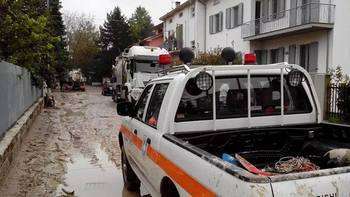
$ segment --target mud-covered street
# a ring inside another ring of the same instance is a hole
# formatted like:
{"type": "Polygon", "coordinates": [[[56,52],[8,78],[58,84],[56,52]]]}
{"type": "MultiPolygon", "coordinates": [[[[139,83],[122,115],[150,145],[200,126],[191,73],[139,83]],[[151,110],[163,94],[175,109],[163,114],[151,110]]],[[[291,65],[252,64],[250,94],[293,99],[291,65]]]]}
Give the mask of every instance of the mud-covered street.
{"type": "Polygon", "coordinates": [[[69,92],[67,93],[55,92],[56,107],[51,109],[45,109],[38,117],[31,128],[20,149],[5,182],[0,187],[0,192],[1,196],[109,196],[137,196],[137,194],[128,192],[124,189],[120,161],[120,151],[118,143],[118,129],[120,124],[120,120],[116,114],[115,104],[110,97],[105,97],[101,95],[100,88],[88,87],[86,92],[69,92]]]}

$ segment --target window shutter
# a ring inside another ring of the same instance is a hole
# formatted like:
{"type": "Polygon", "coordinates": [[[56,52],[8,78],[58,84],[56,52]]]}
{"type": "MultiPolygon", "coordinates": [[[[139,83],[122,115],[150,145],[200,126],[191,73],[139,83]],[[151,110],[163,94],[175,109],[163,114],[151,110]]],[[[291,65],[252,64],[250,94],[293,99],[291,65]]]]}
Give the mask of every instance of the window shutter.
{"type": "Polygon", "coordinates": [[[296,45],[290,45],[289,48],[289,55],[288,62],[291,64],[295,64],[296,62],[296,45]]]}
{"type": "Polygon", "coordinates": [[[226,29],[230,29],[231,27],[230,28],[231,20],[231,8],[227,8],[229,9],[226,9],[226,29]]]}
{"type": "Polygon", "coordinates": [[[314,42],[316,43],[311,43],[309,46],[309,72],[312,73],[316,73],[318,70],[318,42],[314,42]]]}
{"type": "Polygon", "coordinates": [[[242,25],[243,23],[243,3],[241,3],[237,6],[239,6],[238,9],[238,25],[242,25]]]}
{"type": "Polygon", "coordinates": [[[268,60],[267,58],[268,56],[268,51],[266,50],[262,50],[261,58],[262,56],[261,60],[261,64],[267,64],[268,60]]]}
{"type": "Polygon", "coordinates": [[[213,16],[210,16],[209,19],[209,33],[212,34],[214,33],[213,28],[214,28],[213,23],[213,16]]]}
{"type": "Polygon", "coordinates": [[[309,22],[320,22],[320,8],[323,8],[319,6],[320,0],[311,0],[311,9],[310,7],[311,13],[310,12],[311,16],[311,21],[309,22]]]}
{"type": "Polygon", "coordinates": [[[282,47],[278,49],[278,62],[284,62],[284,47],[282,47]]]}
{"type": "Polygon", "coordinates": [[[298,0],[291,0],[290,3],[291,3],[290,8],[290,26],[295,26],[297,23],[297,17],[298,19],[297,15],[298,11],[297,6],[298,0]]]}
{"type": "Polygon", "coordinates": [[[276,3],[278,3],[278,15],[277,13],[278,18],[281,18],[285,16],[285,0],[280,0],[276,3]]]}
{"type": "Polygon", "coordinates": [[[262,9],[262,20],[263,22],[267,22],[268,20],[268,15],[269,5],[269,1],[267,0],[263,0],[261,1],[262,9]]]}
{"type": "Polygon", "coordinates": [[[223,29],[223,12],[220,12],[219,15],[219,25],[218,23],[219,27],[219,31],[220,33],[223,29]]]}

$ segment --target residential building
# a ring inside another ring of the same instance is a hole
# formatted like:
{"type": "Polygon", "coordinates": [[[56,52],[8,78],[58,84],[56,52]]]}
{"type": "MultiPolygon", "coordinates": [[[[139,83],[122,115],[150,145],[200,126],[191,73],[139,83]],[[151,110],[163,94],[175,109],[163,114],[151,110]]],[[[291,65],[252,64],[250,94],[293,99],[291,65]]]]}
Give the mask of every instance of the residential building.
{"type": "Polygon", "coordinates": [[[243,22],[250,20],[250,16],[251,4],[246,0],[245,1],[239,0],[206,0],[206,19],[207,17],[206,26],[206,52],[217,48],[232,47],[237,51],[246,52],[250,50],[249,42],[244,41],[241,35],[243,22]]]}
{"type": "Polygon", "coordinates": [[[326,74],[331,67],[342,66],[346,73],[350,73],[350,66],[348,66],[348,58],[350,54],[350,47],[348,39],[350,32],[350,23],[346,20],[350,18],[350,1],[344,0],[189,0],[177,7],[160,19],[165,20],[164,32],[176,32],[175,35],[184,39],[182,46],[191,47],[191,40],[195,40],[197,51],[209,51],[217,48],[232,47],[237,51],[244,53],[256,53],[258,64],[265,64],[281,62],[287,62],[300,65],[311,73],[318,93],[322,108],[326,100],[326,74]],[[189,13],[194,6],[195,16],[192,23],[190,17],[182,20],[177,17],[180,12],[189,13]],[[180,25],[184,34],[177,34],[176,29],[180,25]],[[174,22],[171,26],[170,20],[174,22]]]}
{"type": "Polygon", "coordinates": [[[176,7],[168,13],[159,19],[163,21],[164,33],[164,45],[168,50],[173,51],[179,50],[184,47],[190,47],[197,51],[205,51],[205,41],[204,36],[205,28],[205,5],[204,1],[198,0],[189,0],[182,4],[176,1],[176,7]]]}
{"type": "Polygon", "coordinates": [[[340,0],[189,0],[175,8],[160,19],[164,21],[164,37],[167,42],[173,38],[177,41],[169,49],[179,49],[183,47],[192,47],[199,51],[208,51],[229,46],[233,46],[236,51],[256,53],[259,64],[282,62],[296,63],[304,67],[311,73],[326,73],[330,67],[343,66],[346,72],[350,73],[350,67],[347,68],[347,58],[350,54],[350,46],[346,45],[347,37],[350,33],[350,23],[346,21],[350,13],[350,1],[340,0]]]}
{"type": "Polygon", "coordinates": [[[163,45],[164,40],[163,33],[163,23],[161,23],[153,27],[153,29],[152,36],[150,36],[142,40],[139,44],[143,46],[160,47],[164,46],[163,45]]]}
{"type": "MultiPolygon", "coordinates": [[[[343,20],[343,17],[335,17],[337,8],[332,0],[253,0],[251,11],[251,20],[245,23],[242,28],[242,39],[250,43],[250,51],[256,53],[260,64],[280,62],[282,61],[299,64],[305,68],[311,73],[326,73],[329,66],[332,66],[331,57],[333,50],[333,43],[336,39],[335,34],[345,27],[337,26],[334,26],[339,19],[343,20]]],[[[337,0],[337,3],[345,1],[337,0]]],[[[350,6],[350,1],[348,7],[350,6]]]]}

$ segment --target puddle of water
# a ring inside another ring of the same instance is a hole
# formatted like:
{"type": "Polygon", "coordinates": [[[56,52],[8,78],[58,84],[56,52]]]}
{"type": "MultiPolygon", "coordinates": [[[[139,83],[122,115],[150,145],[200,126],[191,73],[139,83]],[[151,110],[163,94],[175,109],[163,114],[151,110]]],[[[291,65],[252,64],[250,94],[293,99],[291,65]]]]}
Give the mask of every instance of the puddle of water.
{"type": "Polygon", "coordinates": [[[97,196],[110,197],[122,196],[125,197],[136,197],[140,195],[134,193],[128,192],[124,187],[121,169],[117,168],[115,164],[108,159],[108,155],[97,145],[96,151],[97,163],[91,161],[91,159],[85,157],[79,153],[72,156],[73,163],[68,163],[67,168],[67,172],[65,176],[65,185],[60,185],[57,190],[58,196],[64,195],[61,188],[65,188],[65,190],[74,190],[74,196],[93,197],[97,196]]]}

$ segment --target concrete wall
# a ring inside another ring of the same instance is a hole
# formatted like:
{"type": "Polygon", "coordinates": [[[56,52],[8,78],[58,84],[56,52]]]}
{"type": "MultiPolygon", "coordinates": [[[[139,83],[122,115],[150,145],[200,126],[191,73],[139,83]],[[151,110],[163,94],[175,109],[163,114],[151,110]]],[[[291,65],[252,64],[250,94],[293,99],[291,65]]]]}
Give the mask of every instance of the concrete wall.
{"type": "Polygon", "coordinates": [[[349,42],[350,30],[350,21],[349,23],[350,15],[350,1],[346,0],[334,0],[330,1],[336,5],[335,20],[334,29],[330,33],[330,44],[331,42],[330,49],[330,67],[342,66],[346,73],[350,74],[349,58],[350,54],[350,46],[349,42]]]}
{"type": "Polygon", "coordinates": [[[312,79],[315,87],[318,98],[320,105],[323,121],[327,116],[326,117],[327,110],[327,91],[328,83],[330,79],[330,76],[326,74],[322,74],[314,73],[316,74],[311,74],[312,79]]]}
{"type": "Polygon", "coordinates": [[[247,52],[250,50],[249,42],[243,40],[241,34],[241,26],[231,29],[226,29],[225,25],[226,17],[226,9],[236,6],[243,2],[243,23],[251,19],[251,1],[245,0],[222,0],[218,3],[214,5],[214,0],[210,0],[207,4],[206,24],[207,46],[207,50],[211,50],[219,47],[221,48],[228,47],[232,47],[232,43],[236,51],[247,52]],[[213,34],[209,34],[209,17],[212,15],[219,13],[219,12],[223,12],[223,31],[213,34]]]}
{"type": "Polygon", "coordinates": [[[30,73],[25,69],[21,67],[2,61],[0,63],[0,139],[5,133],[21,116],[33,103],[37,101],[42,94],[42,90],[31,85],[31,80],[30,73]]]}
{"type": "Polygon", "coordinates": [[[7,131],[4,136],[0,141],[0,186],[6,178],[16,156],[21,146],[23,141],[27,134],[36,117],[40,114],[44,106],[43,98],[42,100],[41,98],[36,102],[27,110],[25,112],[16,122],[16,124],[7,131]]]}

